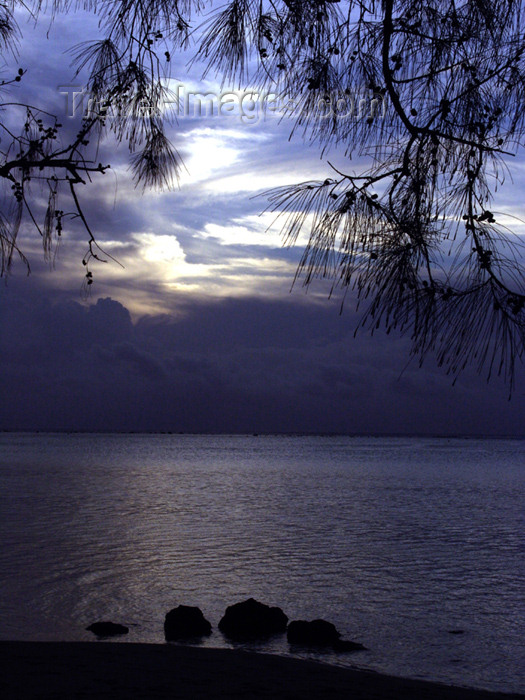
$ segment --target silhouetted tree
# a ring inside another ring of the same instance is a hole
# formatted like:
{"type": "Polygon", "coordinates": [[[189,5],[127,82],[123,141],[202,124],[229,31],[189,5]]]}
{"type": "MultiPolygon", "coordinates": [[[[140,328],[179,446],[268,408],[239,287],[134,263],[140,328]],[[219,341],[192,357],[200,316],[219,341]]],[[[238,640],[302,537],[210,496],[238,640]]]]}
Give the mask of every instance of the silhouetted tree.
{"type": "MultiPolygon", "coordinates": [[[[166,97],[160,78],[167,74],[173,51],[189,46],[192,27],[197,26],[195,59],[226,82],[277,95],[291,121],[291,129],[319,146],[326,157],[335,146],[348,158],[347,168],[330,167],[326,180],[301,183],[269,191],[270,207],[283,216],[284,239],[292,244],[305,229],[309,237],[297,274],[307,286],[316,277],[330,278],[335,288],[352,289],[363,309],[363,327],[397,329],[411,336],[413,352],[422,360],[430,350],[456,376],[472,360],[479,369],[504,375],[512,386],[515,359],[523,355],[525,336],[525,284],[518,239],[506,229],[493,209],[493,194],[506,175],[508,158],[516,154],[523,140],[525,111],[525,30],[521,2],[510,0],[380,0],[305,0],[234,0],[225,4],[168,0],[94,0],[89,4],[99,15],[106,38],[75,47],[77,68],[90,67],[89,90],[97,107],[86,116],[76,140],[66,148],[55,148],[57,122],[48,124],[38,109],[28,108],[21,135],[10,134],[13,145],[2,151],[1,175],[14,190],[13,218],[1,220],[2,272],[9,266],[23,209],[29,209],[25,186],[36,175],[49,187],[49,206],[41,232],[47,253],[65,215],[56,207],[59,190],[65,185],[74,200],[74,215],[81,218],[89,234],[88,259],[98,256],[95,239],[82,212],[76,189],[94,170],[103,173],[108,166],[89,162],[85,154],[89,137],[109,129],[130,148],[136,181],[145,185],[170,186],[181,162],[164,132],[162,104],[166,97]],[[350,170],[351,155],[368,156],[369,169],[350,170]]],[[[1,6],[0,38],[6,45],[14,34],[9,5],[1,6]]],[[[55,11],[69,11],[85,3],[56,0],[55,11]]]]}

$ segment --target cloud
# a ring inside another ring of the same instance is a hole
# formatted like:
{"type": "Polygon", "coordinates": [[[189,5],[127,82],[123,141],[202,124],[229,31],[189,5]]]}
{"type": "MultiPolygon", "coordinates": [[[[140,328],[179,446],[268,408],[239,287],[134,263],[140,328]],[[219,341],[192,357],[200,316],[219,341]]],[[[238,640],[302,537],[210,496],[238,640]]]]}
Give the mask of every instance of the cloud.
{"type": "MultiPolygon", "coordinates": [[[[111,170],[78,189],[86,215],[102,246],[125,267],[113,263],[94,265],[93,299],[80,303],[87,235],[78,221],[68,217],[53,273],[43,261],[40,237],[29,221],[21,231],[21,245],[31,260],[32,274],[28,279],[19,263],[0,297],[2,402],[0,408],[0,429],[34,429],[234,431],[287,431],[520,434],[524,404],[522,367],[513,401],[497,378],[488,387],[482,378],[467,372],[455,384],[428,360],[421,371],[407,361],[408,341],[391,336],[352,336],[358,319],[350,307],[339,317],[340,298],[327,299],[330,283],[318,282],[305,297],[298,289],[288,295],[305,237],[289,250],[281,247],[278,232],[265,233],[272,215],[258,216],[268,202],[261,194],[269,188],[310,179],[324,179],[329,169],[315,148],[309,148],[300,135],[289,141],[290,122],[273,119],[244,125],[235,117],[180,118],[169,130],[188,167],[176,191],[158,193],[137,191],[128,170],[128,150],[110,139],[100,144],[95,161],[112,162],[111,170]]],[[[28,71],[13,94],[65,116],[65,98],[57,87],[85,82],[85,74],[75,77],[65,50],[76,42],[98,36],[97,19],[88,13],[71,13],[57,19],[46,39],[46,18],[34,29],[23,20],[24,42],[19,63],[28,71]]],[[[515,186],[498,193],[505,215],[525,216],[519,193],[525,186],[522,162],[517,162],[515,186]]],[[[331,152],[330,158],[341,171],[364,168],[363,159],[350,161],[339,152],[331,152]]],[[[64,119],[64,142],[79,129],[79,116],[64,119]]],[[[186,67],[174,56],[173,75],[186,77],[186,67]]],[[[35,187],[36,213],[43,215],[44,200],[35,187]]],[[[72,202],[66,195],[58,206],[71,212],[72,202]]],[[[198,88],[197,75],[188,78],[198,88]]]]}
{"type": "Polygon", "coordinates": [[[236,432],[295,432],[495,434],[522,432],[523,392],[508,403],[505,388],[496,382],[488,386],[481,377],[466,374],[453,387],[450,379],[429,364],[421,370],[410,366],[405,372],[407,341],[382,335],[352,337],[356,319],[351,313],[339,317],[336,305],[294,295],[278,302],[256,298],[218,299],[214,302],[188,298],[175,315],[148,315],[133,322],[127,309],[108,297],[85,305],[27,289],[14,293],[10,287],[0,300],[0,321],[2,325],[0,381],[3,389],[0,429],[81,430],[149,430],[236,432]]]}
{"type": "MultiPolygon", "coordinates": [[[[195,118],[181,117],[169,127],[169,137],[184,156],[186,168],[181,174],[180,189],[161,193],[136,189],[130,171],[127,147],[109,138],[92,147],[94,162],[111,163],[111,169],[77,190],[86,217],[104,251],[125,266],[93,264],[94,285],[97,295],[118,299],[135,315],[170,311],[183,294],[203,296],[256,295],[272,297],[289,289],[304,239],[293,249],[282,248],[279,230],[265,231],[273,216],[257,217],[268,203],[264,197],[253,197],[276,185],[326,176],[326,165],[320,161],[317,150],[305,148],[301,138],[288,142],[290,124],[275,117],[244,124],[238,116],[195,118]]],[[[82,115],[67,116],[65,88],[69,85],[85,86],[85,71],[76,76],[68,50],[80,40],[96,39],[101,33],[94,15],[80,11],[57,16],[52,24],[45,12],[36,26],[28,25],[22,12],[24,79],[16,86],[16,97],[58,114],[63,124],[63,144],[77,133],[82,115]]],[[[74,299],[86,273],[81,262],[87,250],[87,234],[79,220],[66,215],[61,243],[55,263],[57,274],[51,275],[42,261],[41,239],[30,221],[26,220],[20,235],[20,245],[29,258],[33,272],[43,287],[59,289],[74,299]]],[[[197,70],[189,75],[185,64],[187,56],[173,56],[172,75],[194,90],[221,92],[219,83],[201,80],[197,70]]],[[[43,219],[46,201],[35,185],[32,202],[37,219],[43,219]]],[[[64,191],[57,205],[68,213],[75,209],[70,196],[64,191]]],[[[16,265],[15,274],[25,274],[22,265],[16,265]]]]}
{"type": "Polygon", "coordinates": [[[124,367],[124,371],[135,377],[142,377],[153,380],[162,379],[166,377],[166,373],[164,367],[152,354],[140,349],[135,345],[129,342],[120,342],[108,347],[97,345],[93,345],[93,353],[96,359],[97,355],[102,362],[107,364],[111,370],[115,370],[119,371],[124,367]]]}

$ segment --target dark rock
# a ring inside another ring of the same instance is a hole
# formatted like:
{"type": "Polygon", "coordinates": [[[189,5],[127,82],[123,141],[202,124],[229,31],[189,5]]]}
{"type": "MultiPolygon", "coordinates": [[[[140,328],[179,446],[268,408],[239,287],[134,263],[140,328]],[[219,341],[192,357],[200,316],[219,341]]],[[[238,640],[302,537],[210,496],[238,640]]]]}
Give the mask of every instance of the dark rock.
{"type": "Polygon", "coordinates": [[[247,600],[228,607],[218,626],[225,635],[231,638],[258,638],[284,632],[287,626],[288,618],[279,607],[270,607],[251,598],[247,600]]]}
{"type": "Polygon", "coordinates": [[[294,644],[311,645],[330,646],[339,641],[341,636],[333,624],[321,619],[317,619],[309,622],[304,620],[292,621],[289,625],[287,631],[287,638],[289,642],[294,644]]]}
{"type": "Polygon", "coordinates": [[[190,606],[180,605],[167,613],[165,617],[164,628],[165,637],[167,641],[171,641],[196,637],[209,636],[211,633],[212,627],[208,620],[205,619],[202,612],[198,607],[190,606]]]}
{"type": "Polygon", "coordinates": [[[129,627],[109,621],[100,621],[92,624],[85,629],[92,632],[99,637],[108,637],[118,635],[127,634],[129,631],[129,627]]]}
{"type": "Polygon", "coordinates": [[[341,640],[341,635],[337,630],[333,624],[321,619],[317,619],[312,621],[292,621],[287,628],[287,638],[290,644],[294,644],[311,647],[331,648],[337,651],[353,651],[364,650],[367,648],[356,642],[341,640]]]}

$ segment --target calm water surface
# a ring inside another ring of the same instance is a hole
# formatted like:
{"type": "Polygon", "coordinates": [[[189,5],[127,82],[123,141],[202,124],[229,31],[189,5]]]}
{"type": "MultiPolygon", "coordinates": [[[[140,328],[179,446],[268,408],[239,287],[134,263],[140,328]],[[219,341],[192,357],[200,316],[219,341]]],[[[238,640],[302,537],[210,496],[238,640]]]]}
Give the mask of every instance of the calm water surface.
{"type": "MultiPolygon", "coordinates": [[[[227,605],[251,596],[284,609],[290,619],[323,617],[335,623],[345,637],[364,643],[371,650],[352,655],[325,654],[322,660],[396,674],[514,692],[525,692],[524,548],[525,441],[510,440],[156,435],[52,435],[0,434],[0,637],[4,639],[92,640],[83,627],[100,618],[130,624],[129,642],[162,642],[164,613],[178,604],[199,605],[215,629],[206,646],[230,646],[215,627],[227,605]],[[448,633],[461,628],[461,636],[448,633]]],[[[259,649],[280,653],[290,653],[286,640],[279,637],[259,649]]]]}

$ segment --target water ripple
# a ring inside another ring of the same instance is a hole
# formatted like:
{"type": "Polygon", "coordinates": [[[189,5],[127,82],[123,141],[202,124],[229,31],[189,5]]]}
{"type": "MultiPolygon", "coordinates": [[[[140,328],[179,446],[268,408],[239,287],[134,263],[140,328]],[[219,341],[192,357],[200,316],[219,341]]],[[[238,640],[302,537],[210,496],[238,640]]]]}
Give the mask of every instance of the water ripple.
{"type": "MultiPolygon", "coordinates": [[[[215,627],[226,605],[252,595],[283,608],[291,618],[326,617],[348,637],[364,642],[371,650],[357,656],[323,655],[323,660],[405,675],[509,691],[522,691],[524,680],[523,655],[524,544],[523,511],[525,448],[524,442],[464,440],[176,436],[1,436],[0,441],[0,583],[3,593],[0,607],[1,637],[25,639],[89,639],[85,625],[106,616],[133,625],[128,641],[161,642],[163,614],[176,603],[199,604],[215,627]],[[464,629],[463,635],[449,635],[449,629],[464,629]]],[[[264,649],[289,654],[285,641],[276,639],[264,649]]],[[[216,630],[206,645],[229,646],[216,630]]]]}

